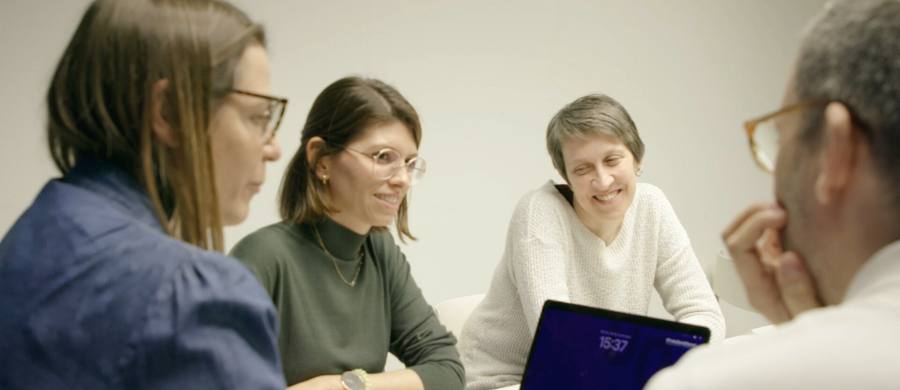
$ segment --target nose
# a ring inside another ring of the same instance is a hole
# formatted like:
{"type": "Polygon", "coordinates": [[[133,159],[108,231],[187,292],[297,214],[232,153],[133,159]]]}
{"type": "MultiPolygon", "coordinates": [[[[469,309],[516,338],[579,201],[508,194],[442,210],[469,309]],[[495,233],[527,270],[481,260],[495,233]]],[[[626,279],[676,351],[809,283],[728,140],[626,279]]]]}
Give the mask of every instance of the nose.
{"type": "Polygon", "coordinates": [[[273,136],[270,140],[263,145],[263,155],[264,161],[271,162],[277,161],[281,156],[281,149],[276,137],[273,136]]]}
{"type": "Polygon", "coordinates": [[[597,189],[604,190],[608,188],[613,184],[614,180],[613,176],[599,168],[597,172],[597,176],[591,180],[591,185],[597,189]]]}
{"type": "Polygon", "coordinates": [[[400,186],[404,190],[408,189],[411,185],[411,175],[406,166],[402,166],[387,180],[391,186],[400,186]]]}

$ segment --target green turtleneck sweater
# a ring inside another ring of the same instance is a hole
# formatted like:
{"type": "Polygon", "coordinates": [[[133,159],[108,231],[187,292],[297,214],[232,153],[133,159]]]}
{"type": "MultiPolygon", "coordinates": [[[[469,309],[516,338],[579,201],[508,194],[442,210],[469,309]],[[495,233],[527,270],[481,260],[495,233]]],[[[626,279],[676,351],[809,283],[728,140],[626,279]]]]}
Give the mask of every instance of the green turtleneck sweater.
{"type": "Polygon", "coordinates": [[[416,372],[427,389],[462,389],[464,385],[464,371],[455,345],[457,340],[439,321],[410,274],[410,266],[389,232],[374,230],[367,235],[361,236],[327,218],[315,225],[325,246],[334,259],[321,248],[312,225],[283,222],[264,227],[241,240],[232,250],[231,255],[242,261],[256,276],[272,298],[279,315],[279,345],[286,382],[291,385],[325,374],[338,374],[360,367],[370,373],[383,372],[387,353],[391,352],[410,369],[416,372]],[[360,257],[362,262],[355,284],[352,288],[339,276],[336,266],[346,281],[353,280],[360,257]]]}

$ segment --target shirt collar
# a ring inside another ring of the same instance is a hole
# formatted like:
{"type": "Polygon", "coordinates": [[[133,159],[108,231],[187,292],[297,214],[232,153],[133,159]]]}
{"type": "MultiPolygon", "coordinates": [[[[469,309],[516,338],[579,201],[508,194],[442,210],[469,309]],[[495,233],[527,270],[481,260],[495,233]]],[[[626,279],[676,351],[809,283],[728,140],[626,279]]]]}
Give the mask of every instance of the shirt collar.
{"type": "MultiPolygon", "coordinates": [[[[355,261],[359,259],[359,254],[367,235],[360,235],[327,217],[321,221],[314,224],[308,229],[312,230],[314,227],[319,234],[328,251],[339,260],[348,261],[355,261]]],[[[314,242],[318,246],[320,245],[314,231],[312,233],[314,242]]]]}
{"type": "Polygon", "coordinates": [[[83,189],[103,198],[108,199],[111,206],[115,207],[133,218],[162,230],[161,226],[153,210],[152,205],[143,188],[135,178],[111,162],[94,158],[79,158],[77,163],[60,181],[83,189]]]}
{"type": "Polygon", "coordinates": [[[900,241],[895,241],[880,249],[864,263],[851,282],[845,295],[845,301],[870,294],[886,284],[894,284],[900,282],[900,241]]]}

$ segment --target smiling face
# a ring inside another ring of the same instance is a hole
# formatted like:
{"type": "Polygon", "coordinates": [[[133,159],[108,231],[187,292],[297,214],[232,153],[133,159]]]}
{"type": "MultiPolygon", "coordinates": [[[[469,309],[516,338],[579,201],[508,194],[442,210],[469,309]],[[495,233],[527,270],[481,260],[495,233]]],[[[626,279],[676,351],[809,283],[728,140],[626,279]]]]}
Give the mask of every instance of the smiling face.
{"type": "MultiPolygon", "coordinates": [[[[261,98],[233,93],[229,93],[224,97],[222,102],[213,114],[210,125],[211,147],[214,163],[215,183],[223,225],[233,225],[241,222],[248,216],[250,200],[260,189],[265,179],[265,164],[280,157],[280,149],[275,139],[265,140],[262,136],[263,120],[268,114],[269,101],[261,98]]],[[[259,45],[249,45],[234,69],[234,89],[267,95],[270,91],[269,61],[265,49],[259,45]]]]}
{"type": "Polygon", "coordinates": [[[574,194],[574,208],[580,219],[589,227],[611,223],[621,223],[628,208],[633,200],[636,188],[636,170],[639,165],[627,147],[615,136],[604,133],[598,133],[587,136],[572,138],[563,142],[562,149],[566,172],[566,178],[574,194]]]}
{"type": "Polygon", "coordinates": [[[410,177],[406,169],[399,169],[396,174],[385,180],[373,167],[374,162],[371,157],[386,149],[394,149],[405,162],[417,156],[418,150],[410,130],[401,122],[392,122],[387,124],[378,125],[368,128],[346,145],[345,151],[323,158],[318,173],[320,177],[324,174],[328,177],[328,193],[338,212],[328,215],[335,221],[359,234],[367,234],[372,227],[386,227],[397,217],[398,211],[410,187],[410,177]]]}

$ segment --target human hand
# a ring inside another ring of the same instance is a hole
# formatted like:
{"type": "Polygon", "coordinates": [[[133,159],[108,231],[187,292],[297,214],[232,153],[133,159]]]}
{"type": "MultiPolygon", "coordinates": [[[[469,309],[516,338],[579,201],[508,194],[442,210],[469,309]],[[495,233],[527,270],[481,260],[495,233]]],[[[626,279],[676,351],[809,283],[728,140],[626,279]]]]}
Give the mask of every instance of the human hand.
{"type": "Polygon", "coordinates": [[[723,239],[744,284],[750,304],[770,321],[776,324],[787,322],[804,311],[823,306],[818,297],[814,281],[808,272],[803,261],[795,252],[783,252],[778,233],[786,227],[786,214],[778,205],[759,204],[750,207],[740,214],[722,234],[723,239]]]}
{"type": "Polygon", "coordinates": [[[288,387],[288,390],[345,390],[340,378],[340,375],[321,375],[288,387]]]}

